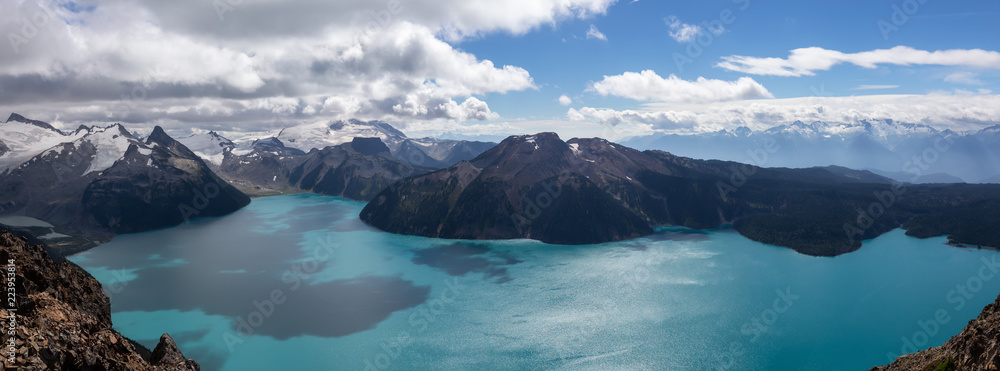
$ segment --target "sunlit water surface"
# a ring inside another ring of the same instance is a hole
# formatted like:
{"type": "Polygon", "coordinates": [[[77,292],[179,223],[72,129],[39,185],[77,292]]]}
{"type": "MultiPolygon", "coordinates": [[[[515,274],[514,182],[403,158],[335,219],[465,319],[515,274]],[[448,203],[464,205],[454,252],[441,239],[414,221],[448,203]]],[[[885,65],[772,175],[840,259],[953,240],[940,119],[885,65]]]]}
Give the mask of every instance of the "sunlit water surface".
{"type": "Polygon", "coordinates": [[[107,244],[71,258],[101,281],[112,298],[113,321],[119,332],[152,348],[164,331],[171,334],[187,357],[199,360],[204,370],[475,369],[768,370],[860,370],[889,362],[892,354],[939,345],[958,332],[1000,293],[1000,274],[995,280],[988,264],[997,252],[950,247],[943,237],[919,241],[898,230],[866,243],[860,251],[835,258],[815,258],[745,239],[731,230],[701,231],[666,227],[650,238],[591,246],[555,246],[526,240],[477,242],[427,239],[382,233],[361,223],[357,216],[365,204],[338,198],[306,194],[255,199],[249,207],[222,218],[196,220],[179,227],[119,237],[107,244]]]}

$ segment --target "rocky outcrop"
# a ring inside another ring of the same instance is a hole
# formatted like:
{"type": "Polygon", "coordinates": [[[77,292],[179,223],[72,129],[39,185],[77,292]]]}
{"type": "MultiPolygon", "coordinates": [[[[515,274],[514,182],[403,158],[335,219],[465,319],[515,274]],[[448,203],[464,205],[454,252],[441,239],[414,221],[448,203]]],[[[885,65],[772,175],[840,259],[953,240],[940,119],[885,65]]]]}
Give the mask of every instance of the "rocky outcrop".
{"type": "Polygon", "coordinates": [[[1000,296],[997,301],[987,306],[977,318],[969,322],[962,332],[952,338],[942,346],[899,357],[890,365],[873,368],[869,371],[890,371],[929,370],[993,371],[1000,370],[1000,296]]]}
{"type": "Polygon", "coordinates": [[[0,230],[0,258],[4,266],[4,277],[8,272],[8,264],[13,265],[16,299],[15,310],[10,310],[5,299],[3,306],[4,342],[3,362],[5,369],[34,370],[201,370],[197,362],[186,359],[169,336],[164,334],[149,361],[140,356],[143,348],[114,330],[111,321],[110,300],[104,294],[100,283],[81,268],[68,261],[55,263],[40,245],[28,245],[25,240],[0,230]],[[14,363],[8,363],[6,332],[10,324],[9,316],[12,312],[16,316],[15,349],[14,363]]]}

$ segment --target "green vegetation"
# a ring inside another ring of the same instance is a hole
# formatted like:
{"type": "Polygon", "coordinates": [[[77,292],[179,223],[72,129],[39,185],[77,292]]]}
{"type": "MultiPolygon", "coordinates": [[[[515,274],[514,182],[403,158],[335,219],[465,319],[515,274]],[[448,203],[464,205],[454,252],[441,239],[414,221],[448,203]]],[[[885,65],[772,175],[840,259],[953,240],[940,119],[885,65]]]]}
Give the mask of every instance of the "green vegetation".
{"type": "Polygon", "coordinates": [[[924,367],[922,371],[958,371],[960,370],[954,357],[948,357],[947,359],[943,359],[935,362],[924,367]]]}

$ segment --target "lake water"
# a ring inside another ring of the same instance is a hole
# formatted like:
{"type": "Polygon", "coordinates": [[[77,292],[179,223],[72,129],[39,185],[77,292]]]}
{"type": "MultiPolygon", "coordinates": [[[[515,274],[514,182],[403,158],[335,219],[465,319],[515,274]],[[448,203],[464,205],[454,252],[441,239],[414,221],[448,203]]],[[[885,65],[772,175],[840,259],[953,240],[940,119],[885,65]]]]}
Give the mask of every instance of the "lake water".
{"type": "Polygon", "coordinates": [[[1000,293],[1000,274],[993,278],[995,251],[962,249],[945,245],[944,237],[919,241],[898,230],[866,243],[860,251],[835,258],[817,258],[750,241],[729,230],[700,231],[666,227],[650,238],[591,246],[555,246],[527,240],[478,242],[441,240],[386,234],[362,224],[356,216],[365,204],[334,197],[304,194],[255,199],[250,206],[227,217],[197,220],[175,228],[118,237],[107,244],[70,258],[100,279],[112,300],[113,321],[119,332],[152,348],[163,331],[171,334],[187,357],[198,360],[205,370],[619,369],[624,370],[859,370],[890,362],[890,354],[939,345],[957,333],[1000,293]]]}

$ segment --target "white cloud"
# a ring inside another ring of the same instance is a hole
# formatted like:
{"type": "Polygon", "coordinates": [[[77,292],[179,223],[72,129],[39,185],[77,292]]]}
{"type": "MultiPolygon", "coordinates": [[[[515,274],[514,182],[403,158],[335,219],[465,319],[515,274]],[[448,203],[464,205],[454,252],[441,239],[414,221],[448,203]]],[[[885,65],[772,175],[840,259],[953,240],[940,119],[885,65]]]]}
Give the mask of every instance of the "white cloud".
{"type": "Polygon", "coordinates": [[[900,65],[928,65],[961,66],[1000,69],[1000,52],[977,49],[961,49],[930,51],[920,50],[904,46],[898,46],[890,49],[881,49],[856,53],[847,53],[815,47],[796,49],[792,50],[788,58],[763,58],[744,56],[728,56],[715,66],[729,70],[758,75],[787,76],[812,76],[817,71],[825,71],[838,64],[849,63],[865,68],[876,68],[879,64],[900,65]]]}
{"type": "Polygon", "coordinates": [[[773,98],[772,94],[760,84],[747,76],[734,81],[725,81],[700,77],[694,81],[686,81],[674,75],[663,78],[651,70],[645,70],[639,73],[627,72],[621,75],[605,76],[603,80],[592,84],[588,90],[593,91],[605,96],[611,95],[643,101],[670,102],[714,102],[756,98],[773,98]]]}
{"type": "Polygon", "coordinates": [[[651,103],[638,110],[619,110],[587,107],[569,110],[566,115],[570,120],[599,123],[607,125],[636,124],[652,125],[657,131],[684,133],[703,132],[747,126],[757,130],[796,121],[854,122],[865,119],[891,119],[902,122],[932,125],[940,129],[967,130],[978,130],[988,126],[1000,124],[1000,95],[988,95],[989,91],[982,91],[978,94],[962,91],[948,94],[940,93],[924,95],[880,95],[849,97],[815,97],[765,100],[752,100],[710,104],[673,104],[651,103]]]}
{"type": "Polygon", "coordinates": [[[587,31],[586,38],[589,39],[597,39],[606,41],[608,39],[607,38],[595,25],[591,24],[589,30],[587,31]]]}
{"type": "Polygon", "coordinates": [[[678,42],[691,42],[702,30],[700,26],[682,23],[676,16],[670,16],[665,21],[670,29],[669,33],[670,37],[674,39],[678,42]]]}
{"type": "Polygon", "coordinates": [[[415,120],[493,120],[499,117],[481,98],[485,95],[537,88],[529,72],[519,66],[497,65],[446,43],[498,32],[520,34],[569,19],[585,19],[604,13],[615,0],[515,0],[508,2],[481,0],[410,0],[385,4],[357,1],[296,0],[242,1],[221,17],[203,0],[76,1],[77,11],[63,9],[58,1],[0,1],[0,29],[5,44],[0,51],[0,111],[21,111],[68,123],[96,120],[139,122],[203,123],[259,122],[271,99],[290,97],[297,116],[396,120],[403,123],[415,120]],[[22,34],[22,19],[32,19],[39,12],[55,16],[15,50],[7,45],[8,34],[22,34]]]}
{"type": "Polygon", "coordinates": [[[558,99],[559,103],[564,106],[568,106],[572,104],[572,99],[569,97],[565,95],[561,95],[558,99]]]}
{"type": "Polygon", "coordinates": [[[957,72],[949,75],[944,78],[945,83],[946,82],[958,84],[973,85],[981,85],[984,83],[979,79],[977,74],[970,72],[957,72]]]}
{"type": "Polygon", "coordinates": [[[894,89],[899,87],[899,85],[861,85],[853,89],[856,90],[875,90],[894,89]]]}

